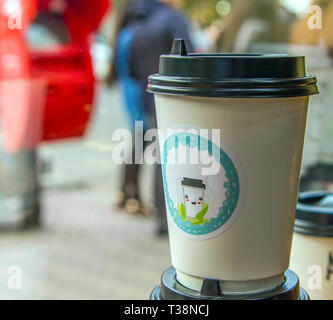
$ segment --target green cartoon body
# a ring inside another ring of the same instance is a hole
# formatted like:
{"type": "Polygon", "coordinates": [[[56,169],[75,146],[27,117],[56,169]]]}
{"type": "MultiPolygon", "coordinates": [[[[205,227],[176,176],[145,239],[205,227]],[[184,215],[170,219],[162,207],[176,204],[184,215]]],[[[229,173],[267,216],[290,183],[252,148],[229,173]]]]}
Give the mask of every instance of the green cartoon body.
{"type": "Polygon", "coordinates": [[[208,210],[209,205],[205,202],[203,202],[203,207],[201,211],[197,213],[195,217],[194,218],[190,218],[186,216],[186,212],[185,205],[182,203],[177,205],[178,213],[182,218],[183,218],[184,222],[189,221],[194,225],[200,225],[198,224],[204,225],[206,221],[207,222],[210,222],[210,219],[206,219],[204,218],[208,210]]]}

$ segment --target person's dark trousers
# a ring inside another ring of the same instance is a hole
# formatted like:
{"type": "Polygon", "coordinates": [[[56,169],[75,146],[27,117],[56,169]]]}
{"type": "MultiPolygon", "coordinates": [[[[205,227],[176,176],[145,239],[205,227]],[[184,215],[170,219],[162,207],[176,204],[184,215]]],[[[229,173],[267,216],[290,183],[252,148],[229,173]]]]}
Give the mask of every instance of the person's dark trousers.
{"type": "Polygon", "coordinates": [[[15,154],[12,154],[2,151],[0,165],[0,192],[3,210],[6,210],[2,214],[10,218],[7,224],[7,218],[1,223],[0,228],[3,229],[22,229],[39,226],[40,220],[40,188],[38,178],[38,169],[37,150],[33,149],[32,150],[22,151],[15,154]],[[20,216],[20,221],[16,221],[14,225],[10,217],[11,215],[16,216],[20,216]]]}
{"type": "MultiPolygon", "coordinates": [[[[167,233],[167,223],[165,201],[163,184],[161,168],[161,164],[156,164],[154,169],[155,173],[154,188],[155,192],[154,197],[154,205],[156,210],[157,226],[157,234],[162,235],[167,233]]],[[[123,183],[122,187],[122,191],[126,198],[134,198],[142,203],[139,190],[139,173],[142,166],[141,164],[135,164],[135,150],[133,147],[132,156],[132,164],[125,165],[125,170],[123,183]]],[[[160,159],[160,151],[158,146],[157,149],[157,159],[160,159]]],[[[143,149],[145,150],[149,143],[144,142],[143,149]]]]}
{"type": "Polygon", "coordinates": [[[162,174],[161,165],[159,164],[155,166],[155,204],[157,216],[157,232],[160,236],[161,235],[167,234],[168,229],[167,226],[167,219],[166,206],[164,192],[162,174]]]}
{"type": "MultiPolygon", "coordinates": [[[[139,164],[131,163],[133,164],[126,164],[125,167],[124,178],[121,190],[124,194],[126,199],[132,198],[136,199],[141,202],[139,188],[139,183],[138,179],[141,165],[139,164]]],[[[133,148],[132,155],[133,160],[135,155],[135,151],[133,148]]]]}
{"type": "Polygon", "coordinates": [[[37,150],[33,150],[28,152],[27,157],[27,167],[30,168],[30,185],[31,189],[26,193],[25,197],[25,201],[26,213],[22,224],[22,228],[32,228],[39,227],[41,222],[40,211],[41,211],[41,207],[40,203],[41,199],[41,187],[39,182],[38,171],[39,173],[38,166],[38,154],[37,150]]]}

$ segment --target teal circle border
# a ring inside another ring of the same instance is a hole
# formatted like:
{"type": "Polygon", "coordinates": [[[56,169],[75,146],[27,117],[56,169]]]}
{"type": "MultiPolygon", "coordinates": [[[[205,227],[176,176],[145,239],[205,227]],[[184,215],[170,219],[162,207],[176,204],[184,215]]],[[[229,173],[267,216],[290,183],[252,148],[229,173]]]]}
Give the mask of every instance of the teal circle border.
{"type": "Polygon", "coordinates": [[[201,136],[192,133],[182,132],[180,133],[176,133],[168,137],[164,142],[163,151],[162,172],[166,202],[172,219],[181,230],[189,234],[198,236],[210,234],[220,228],[227,223],[233,214],[238,203],[240,191],[239,178],[236,168],[226,152],[211,141],[201,136]],[[196,148],[200,151],[208,151],[210,156],[214,156],[215,160],[221,164],[225,171],[227,180],[224,184],[226,190],[225,194],[226,198],[219,209],[217,218],[211,218],[209,222],[205,222],[204,225],[194,225],[189,221],[184,222],[181,216],[179,215],[174,203],[170,196],[168,189],[168,185],[166,177],[166,170],[168,154],[169,151],[174,148],[178,148],[179,144],[190,147],[191,149],[196,148]]]}

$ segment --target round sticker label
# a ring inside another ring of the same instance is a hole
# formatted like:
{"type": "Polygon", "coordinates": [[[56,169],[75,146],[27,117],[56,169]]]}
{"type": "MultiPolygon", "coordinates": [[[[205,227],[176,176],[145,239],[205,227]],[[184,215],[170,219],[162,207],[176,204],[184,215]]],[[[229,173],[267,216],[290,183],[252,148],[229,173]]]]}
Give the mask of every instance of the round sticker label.
{"type": "Polygon", "coordinates": [[[187,238],[199,240],[205,240],[215,237],[228,229],[235,222],[239,215],[245,192],[245,180],[240,162],[232,150],[224,143],[220,141],[220,134],[217,139],[208,139],[207,135],[203,136],[200,129],[180,130],[178,126],[177,132],[166,136],[162,150],[162,170],[166,203],[171,219],[187,238]]]}

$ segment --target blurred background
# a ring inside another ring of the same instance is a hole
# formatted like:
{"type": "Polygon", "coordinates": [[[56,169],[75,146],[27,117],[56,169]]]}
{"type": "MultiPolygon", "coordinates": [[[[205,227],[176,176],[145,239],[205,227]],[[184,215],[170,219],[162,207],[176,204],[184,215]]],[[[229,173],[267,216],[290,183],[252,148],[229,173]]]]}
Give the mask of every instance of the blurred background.
{"type": "Polygon", "coordinates": [[[147,126],[144,130],[154,126],[154,117],[151,97],[143,93],[147,75],[158,71],[158,55],[170,52],[173,37],[184,37],[192,52],[274,52],[306,55],[308,73],[317,75],[321,94],[311,98],[300,186],[300,190],[333,190],[333,0],[160,0],[94,0],[0,0],[0,299],[147,299],[154,286],[158,284],[162,272],[170,265],[169,248],[164,218],[163,200],[159,194],[158,170],[152,166],[129,167],[114,164],[111,153],[118,143],[112,139],[115,129],[126,128],[133,131],[134,120],[143,120],[147,126]]]}

